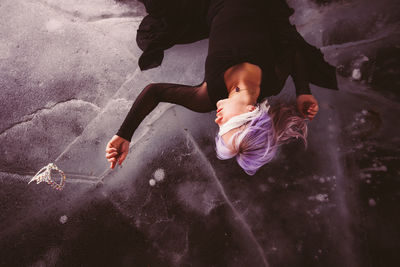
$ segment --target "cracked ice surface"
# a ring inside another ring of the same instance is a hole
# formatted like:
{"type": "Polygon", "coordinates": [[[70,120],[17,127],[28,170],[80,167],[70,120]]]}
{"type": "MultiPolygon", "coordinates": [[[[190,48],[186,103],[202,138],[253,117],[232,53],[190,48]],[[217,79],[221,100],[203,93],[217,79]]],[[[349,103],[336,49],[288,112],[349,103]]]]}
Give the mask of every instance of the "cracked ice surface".
{"type": "MultiPolygon", "coordinates": [[[[116,131],[141,89],[151,82],[198,84],[203,78],[208,41],[204,40],[188,45],[178,45],[166,51],[162,67],[142,72],[136,67],[140,51],[135,44],[136,30],[145,13],[143,5],[133,0],[13,1],[4,0],[0,5],[0,86],[2,90],[0,112],[0,265],[13,266],[263,266],[397,266],[400,261],[397,251],[399,216],[396,208],[399,201],[400,169],[398,99],[399,48],[398,7],[397,1],[321,1],[288,1],[296,10],[292,20],[308,41],[321,48],[327,60],[338,67],[340,91],[336,92],[312,86],[312,92],[320,102],[320,112],[311,124],[307,151],[298,142],[282,147],[276,159],[252,177],[246,176],[234,160],[218,161],[214,152],[215,113],[202,114],[169,104],[161,104],[143,122],[133,137],[129,154],[123,166],[111,171],[104,157],[105,145],[116,131]],[[51,161],[67,173],[67,182],[62,192],[55,191],[45,184],[26,184],[36,171],[51,161]]],[[[281,97],[293,96],[293,82],[289,79],[281,97]]]]}
{"type": "Polygon", "coordinates": [[[71,100],[55,105],[50,108],[38,111],[23,118],[23,121],[13,126],[0,134],[0,142],[5,145],[0,146],[0,152],[2,155],[2,159],[0,167],[4,170],[12,171],[31,170],[38,169],[52,155],[60,153],[66,145],[77,137],[81,135],[86,124],[99,113],[99,108],[91,103],[85,102],[81,100],[71,100]],[[6,144],[19,144],[10,146],[6,144]]]}
{"type": "MultiPolygon", "coordinates": [[[[110,97],[114,94],[118,84],[122,84],[129,73],[136,68],[135,61],[138,55],[138,50],[131,52],[127,46],[119,46],[119,41],[107,37],[108,30],[112,31],[111,27],[100,29],[85,23],[74,22],[35,1],[2,1],[2,8],[1,12],[3,22],[12,22],[12,27],[7,23],[0,23],[1,39],[3,44],[0,49],[6,51],[1,58],[0,70],[2,74],[0,85],[2,89],[0,113],[0,131],[19,121],[21,117],[47,105],[70,99],[79,99],[90,102],[99,106],[104,106],[110,97]]],[[[137,27],[137,22],[131,22],[131,27],[137,27]]],[[[135,42],[133,37],[131,43],[135,42]]]]}

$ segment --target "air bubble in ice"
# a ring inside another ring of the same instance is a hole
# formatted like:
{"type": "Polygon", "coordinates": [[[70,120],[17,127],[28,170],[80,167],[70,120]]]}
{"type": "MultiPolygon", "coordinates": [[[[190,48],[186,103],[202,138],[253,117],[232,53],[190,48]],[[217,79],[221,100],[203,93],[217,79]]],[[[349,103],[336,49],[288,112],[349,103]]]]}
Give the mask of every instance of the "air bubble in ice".
{"type": "Polygon", "coordinates": [[[353,68],[352,74],[352,78],[355,80],[360,80],[361,78],[361,70],[357,68],[355,68],[354,70],[353,68]]]}
{"type": "Polygon", "coordinates": [[[374,199],[370,198],[368,202],[370,204],[368,205],[372,207],[376,206],[376,201],[374,199]]]}
{"type": "Polygon", "coordinates": [[[161,169],[157,169],[154,173],[153,176],[156,181],[158,182],[162,181],[165,177],[165,172],[164,170],[160,168],[161,169]]]}
{"type": "Polygon", "coordinates": [[[64,215],[59,218],[60,223],[65,224],[67,222],[68,218],[66,215],[64,215]]]}
{"type": "Polygon", "coordinates": [[[316,200],[321,202],[328,201],[328,195],[326,194],[317,194],[315,197],[316,200]]]}

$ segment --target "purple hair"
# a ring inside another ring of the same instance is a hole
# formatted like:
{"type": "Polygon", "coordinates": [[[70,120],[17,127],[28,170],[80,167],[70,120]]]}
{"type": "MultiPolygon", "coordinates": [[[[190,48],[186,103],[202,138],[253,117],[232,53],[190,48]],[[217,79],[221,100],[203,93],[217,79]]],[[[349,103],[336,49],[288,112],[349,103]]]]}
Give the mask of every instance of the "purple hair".
{"type": "Polygon", "coordinates": [[[228,143],[235,151],[230,150],[219,135],[215,136],[217,157],[222,160],[231,158],[235,156],[238,163],[245,172],[249,175],[254,175],[259,168],[272,160],[276,154],[279,146],[287,143],[295,138],[299,138],[307,145],[306,136],[307,138],[307,126],[304,118],[300,117],[295,106],[281,103],[273,107],[267,112],[263,112],[248,123],[244,129],[238,131],[229,139],[228,143]]]}

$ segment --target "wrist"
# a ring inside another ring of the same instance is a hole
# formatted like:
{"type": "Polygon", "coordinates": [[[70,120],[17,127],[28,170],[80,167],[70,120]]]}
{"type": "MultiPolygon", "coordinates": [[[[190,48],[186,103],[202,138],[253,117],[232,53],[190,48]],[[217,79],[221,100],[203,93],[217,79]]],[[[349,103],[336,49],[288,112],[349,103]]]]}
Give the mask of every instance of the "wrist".
{"type": "Polygon", "coordinates": [[[312,94],[311,91],[311,90],[308,84],[295,84],[296,91],[296,95],[297,95],[308,94],[306,95],[312,94]]]}
{"type": "Polygon", "coordinates": [[[129,133],[125,133],[125,132],[119,130],[115,135],[115,137],[117,137],[123,139],[125,141],[130,142],[132,137],[129,133]]]}

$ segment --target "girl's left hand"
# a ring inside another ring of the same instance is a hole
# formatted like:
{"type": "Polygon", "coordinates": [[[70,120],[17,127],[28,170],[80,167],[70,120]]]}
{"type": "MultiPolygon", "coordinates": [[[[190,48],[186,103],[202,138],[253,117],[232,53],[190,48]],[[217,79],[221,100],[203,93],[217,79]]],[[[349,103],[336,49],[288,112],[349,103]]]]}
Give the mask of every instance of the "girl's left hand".
{"type": "Polygon", "coordinates": [[[310,121],[312,121],[319,110],[318,102],[313,95],[303,94],[304,95],[299,95],[297,98],[297,106],[300,113],[306,118],[310,119],[310,121]]]}

